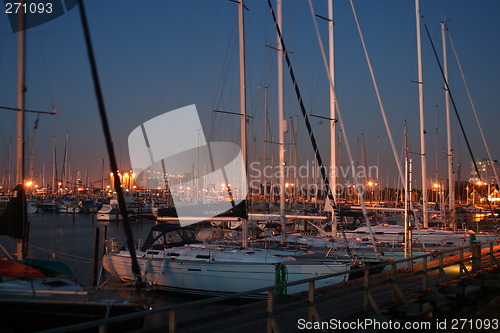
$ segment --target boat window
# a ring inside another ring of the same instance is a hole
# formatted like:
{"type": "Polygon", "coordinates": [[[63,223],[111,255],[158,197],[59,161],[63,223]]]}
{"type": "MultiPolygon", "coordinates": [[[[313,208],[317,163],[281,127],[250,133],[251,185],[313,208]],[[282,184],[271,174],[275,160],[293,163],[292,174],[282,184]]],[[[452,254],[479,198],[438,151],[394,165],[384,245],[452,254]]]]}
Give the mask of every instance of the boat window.
{"type": "Polygon", "coordinates": [[[196,255],[196,258],[205,259],[210,259],[210,256],[208,255],[196,255]]]}

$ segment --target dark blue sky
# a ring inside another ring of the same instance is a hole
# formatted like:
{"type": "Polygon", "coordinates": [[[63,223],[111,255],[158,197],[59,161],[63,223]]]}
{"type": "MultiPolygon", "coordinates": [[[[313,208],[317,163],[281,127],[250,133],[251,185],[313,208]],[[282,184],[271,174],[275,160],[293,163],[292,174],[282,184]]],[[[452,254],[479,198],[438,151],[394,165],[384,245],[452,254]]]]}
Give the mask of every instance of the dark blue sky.
{"type": "MultiPolygon", "coordinates": [[[[127,1],[86,1],[88,18],[117,156],[123,168],[129,167],[127,137],[133,129],[154,116],[190,104],[196,104],[209,139],[239,141],[238,121],[234,116],[214,115],[212,109],[239,112],[238,42],[237,37],[237,4],[225,0],[127,1]]],[[[41,116],[35,143],[36,173],[41,174],[43,164],[48,178],[51,163],[52,136],[56,136],[60,171],[63,156],[65,133],[69,131],[71,172],[79,170],[84,174],[88,168],[95,179],[100,178],[102,159],[107,159],[77,7],[56,20],[27,30],[27,81],[26,108],[49,110],[54,103],[58,116],[41,116]]],[[[417,73],[414,0],[364,0],[354,1],[396,144],[401,150],[404,119],[408,121],[411,151],[419,151],[418,92],[416,83],[417,73]]],[[[445,17],[459,56],[494,159],[499,158],[498,136],[500,83],[500,66],[498,62],[500,49],[500,1],[421,0],[422,11],[441,57],[441,38],[440,23],[445,17]]],[[[364,132],[368,164],[375,164],[377,159],[377,137],[380,136],[380,177],[389,179],[391,187],[395,176],[395,166],[349,2],[345,0],[335,2],[336,60],[336,83],[339,102],[353,152],[356,157],[357,138],[364,132]]],[[[249,9],[246,13],[248,113],[254,116],[248,125],[249,154],[254,155],[253,142],[256,137],[257,154],[261,151],[263,119],[263,90],[258,88],[268,85],[268,102],[272,126],[277,137],[276,66],[275,51],[264,45],[276,45],[275,32],[266,0],[251,0],[246,3],[249,9]]],[[[328,85],[307,1],[284,1],[284,36],[308,112],[328,116],[328,85]]],[[[434,176],[436,108],[438,104],[440,178],[446,176],[446,164],[442,154],[446,149],[443,83],[427,37],[422,30],[424,89],[429,177],[434,176]]],[[[0,13],[0,105],[14,107],[16,103],[16,34],[12,33],[5,14],[0,13]]],[[[487,158],[457,66],[449,47],[450,85],[477,159],[487,158]]],[[[312,159],[312,152],[288,74],[285,71],[286,117],[298,115],[301,164],[312,159]]],[[[10,136],[15,137],[15,112],[2,110],[0,125],[1,172],[6,166],[5,161],[10,136]]],[[[454,116],[453,125],[457,163],[461,162],[461,179],[469,173],[470,159],[454,116]]],[[[315,118],[311,121],[327,161],[328,125],[315,118]]],[[[314,0],[317,14],[327,16],[326,1],[314,0]]],[[[26,118],[27,132],[31,138],[35,115],[29,113],[26,118]]],[[[318,21],[326,44],[327,22],[318,21]]],[[[343,151],[343,164],[348,163],[343,151]]]]}

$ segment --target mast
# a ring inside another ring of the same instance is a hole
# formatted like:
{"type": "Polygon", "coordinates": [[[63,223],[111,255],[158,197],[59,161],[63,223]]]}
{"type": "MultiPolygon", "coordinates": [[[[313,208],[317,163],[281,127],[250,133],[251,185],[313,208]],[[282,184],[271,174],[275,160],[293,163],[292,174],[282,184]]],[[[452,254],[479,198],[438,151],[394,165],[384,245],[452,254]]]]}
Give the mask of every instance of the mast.
{"type": "MultiPolygon", "coordinates": [[[[24,127],[25,114],[24,110],[26,86],[25,85],[25,17],[24,13],[21,9],[18,14],[18,57],[17,80],[18,84],[17,95],[17,131],[16,168],[16,185],[20,184],[24,184],[24,180],[25,176],[24,171],[25,168],[24,163],[25,125],[24,127]]],[[[23,256],[26,255],[26,250],[25,246],[27,234],[27,225],[26,216],[23,212],[23,220],[22,222],[25,227],[25,237],[17,242],[17,259],[22,260],[23,256]]],[[[23,5],[24,0],[20,1],[23,5]]]]}
{"type": "MultiPolygon", "coordinates": [[[[264,86],[264,119],[263,140],[263,156],[264,156],[263,160],[263,164],[264,170],[268,169],[267,168],[268,161],[267,154],[267,133],[268,123],[267,125],[268,119],[267,98],[267,90],[268,86],[264,86]]],[[[266,178],[265,173],[263,173],[263,177],[261,182],[263,187],[263,192],[264,204],[266,201],[267,182],[266,178]]]]}
{"type": "Polygon", "coordinates": [[[423,217],[423,224],[426,229],[428,226],[428,206],[426,174],[426,166],[425,143],[425,130],[424,115],[423,84],[422,61],[421,47],[420,24],[420,11],[419,0],[415,0],[416,14],[416,24],[417,46],[418,68],[418,77],[419,99],[420,128],[420,143],[421,149],[420,153],[421,161],[422,185],[422,201],[423,209],[422,213],[423,217]]]}
{"type": "Polygon", "coordinates": [[[52,184],[51,188],[52,194],[57,193],[58,189],[57,180],[57,176],[56,157],[56,139],[54,135],[53,140],[53,147],[52,166],[52,184]]]}
{"type": "Polygon", "coordinates": [[[16,185],[12,186],[12,179],[13,167],[12,162],[13,158],[12,151],[12,135],[9,139],[9,145],[8,160],[8,164],[7,183],[8,184],[7,188],[9,191],[13,189],[15,186],[16,185]]]}
{"type": "MultiPolygon", "coordinates": [[[[329,170],[332,193],[335,203],[337,203],[337,172],[336,168],[337,162],[336,121],[335,102],[335,96],[334,87],[335,83],[334,43],[334,20],[333,0],[328,0],[328,9],[329,55],[329,74],[331,82],[330,89],[330,99],[329,97],[330,105],[330,170],[329,170]]],[[[332,214],[332,237],[336,237],[337,231],[337,222],[336,214],[332,214]]]]}
{"type": "MultiPolygon", "coordinates": [[[[279,139],[278,137],[279,151],[279,187],[280,209],[280,214],[281,236],[280,241],[281,245],[284,245],[286,241],[286,231],[285,208],[285,160],[284,137],[285,132],[284,115],[284,105],[283,82],[283,47],[279,33],[277,36],[278,53],[277,62],[277,71],[278,105],[279,139]]],[[[277,0],[277,23],[282,33],[282,0],[277,0]]]]}
{"type": "Polygon", "coordinates": [[[438,169],[439,171],[438,162],[438,158],[439,154],[438,149],[438,133],[439,135],[438,128],[438,121],[439,111],[439,107],[436,103],[436,113],[435,132],[435,176],[436,184],[439,180],[439,174],[438,169]]]}
{"type": "Polygon", "coordinates": [[[453,165],[453,147],[452,142],[451,123],[451,119],[449,97],[449,91],[447,88],[446,82],[448,82],[447,52],[446,45],[446,22],[441,22],[442,37],[443,59],[443,65],[445,85],[445,97],[446,115],[447,137],[448,153],[447,151],[448,173],[449,199],[449,208],[450,214],[451,224],[454,230],[456,229],[455,208],[455,185],[453,165]]]}
{"type": "Polygon", "coordinates": [[[409,211],[409,206],[408,206],[411,194],[408,182],[409,182],[409,171],[408,148],[408,143],[407,135],[406,120],[405,119],[404,128],[404,138],[405,160],[404,191],[405,191],[404,196],[404,231],[405,235],[404,250],[404,257],[408,259],[409,253],[409,215],[408,217],[409,211]]]}
{"type": "MultiPolygon", "coordinates": [[[[240,0],[238,3],[238,17],[239,37],[239,41],[240,79],[240,105],[241,119],[240,123],[241,139],[241,150],[245,166],[247,163],[247,146],[246,123],[246,89],[245,66],[245,52],[244,29],[244,0],[240,0]]],[[[245,248],[247,247],[248,234],[247,225],[247,220],[242,221],[243,226],[242,239],[242,247],[245,248]]],[[[247,177],[244,174],[243,177],[247,177]]]]}
{"type": "Polygon", "coordinates": [[[68,178],[68,175],[70,175],[70,170],[68,162],[69,162],[69,133],[67,130],[66,135],[66,141],[64,159],[64,164],[65,166],[63,171],[64,171],[63,187],[64,187],[66,191],[66,186],[70,185],[68,183],[70,178],[68,178]]]}

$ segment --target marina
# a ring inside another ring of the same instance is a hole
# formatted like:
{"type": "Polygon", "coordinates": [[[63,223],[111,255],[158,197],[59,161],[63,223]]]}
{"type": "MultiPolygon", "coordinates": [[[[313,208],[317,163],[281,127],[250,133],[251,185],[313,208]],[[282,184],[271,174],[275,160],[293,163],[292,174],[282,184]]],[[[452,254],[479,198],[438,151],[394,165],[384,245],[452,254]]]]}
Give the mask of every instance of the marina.
{"type": "Polygon", "coordinates": [[[491,1],[472,7],[465,2],[415,0],[410,3],[364,3],[309,0],[289,3],[281,0],[213,2],[158,2],[147,18],[128,1],[115,8],[86,1],[70,0],[62,2],[5,4],[5,50],[18,50],[0,55],[0,111],[5,113],[0,126],[0,310],[5,316],[0,325],[1,332],[213,332],[388,331],[406,329],[436,333],[448,329],[500,329],[500,167],[495,135],[497,95],[485,91],[497,87],[497,40],[481,43],[467,31],[492,21],[480,36],[488,36],[500,28],[498,20],[486,20],[500,5],[491,1]],[[463,68],[472,71],[471,81],[482,87],[478,113],[463,68]],[[484,19],[465,20],[470,11],[484,19]]]}

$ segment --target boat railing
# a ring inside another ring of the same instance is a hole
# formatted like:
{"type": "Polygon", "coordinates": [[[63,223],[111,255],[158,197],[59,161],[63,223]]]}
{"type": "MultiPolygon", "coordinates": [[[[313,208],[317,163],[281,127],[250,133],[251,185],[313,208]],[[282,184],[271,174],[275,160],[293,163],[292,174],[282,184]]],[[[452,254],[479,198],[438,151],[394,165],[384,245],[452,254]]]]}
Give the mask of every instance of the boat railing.
{"type": "MultiPolygon", "coordinates": [[[[210,325],[220,325],[221,315],[217,315],[220,305],[261,294],[264,303],[247,303],[237,306],[235,313],[245,313],[245,308],[261,312],[247,315],[263,320],[269,331],[278,327],[275,318],[279,314],[287,313],[287,306],[293,307],[304,306],[311,321],[316,320],[316,304],[325,300],[335,300],[347,295],[351,299],[360,296],[359,311],[352,316],[361,316],[367,313],[381,314],[381,307],[398,302],[405,306],[409,306],[409,298],[417,293],[413,291],[406,297],[401,289],[410,281],[419,286],[419,292],[434,291],[445,286],[451,287],[454,282],[463,279],[477,277],[479,272],[484,272],[494,267],[500,267],[500,238],[499,240],[471,244],[467,246],[415,256],[405,259],[395,260],[316,277],[233,294],[152,309],[142,312],[93,321],[53,329],[45,332],[69,332],[98,327],[103,331],[107,325],[127,320],[156,315],[165,319],[161,326],[147,329],[159,328],[169,332],[188,331],[196,324],[210,331],[210,325]],[[308,284],[308,291],[296,295],[287,302],[278,302],[276,296],[282,293],[285,288],[302,284],[308,284]],[[345,282],[319,288],[315,287],[318,280],[345,276],[345,282]],[[380,293],[382,289],[393,299],[387,304],[378,304],[373,296],[372,292],[380,293]],[[207,315],[207,310],[214,304],[214,314],[207,315]],[[198,317],[195,317],[195,309],[203,309],[198,317]],[[381,273],[375,274],[370,273],[381,268],[385,268],[381,273]],[[352,275],[361,276],[355,279],[347,279],[352,275]],[[258,308],[256,304],[263,305],[258,308]]],[[[249,317],[242,320],[248,323],[249,317]]]]}

